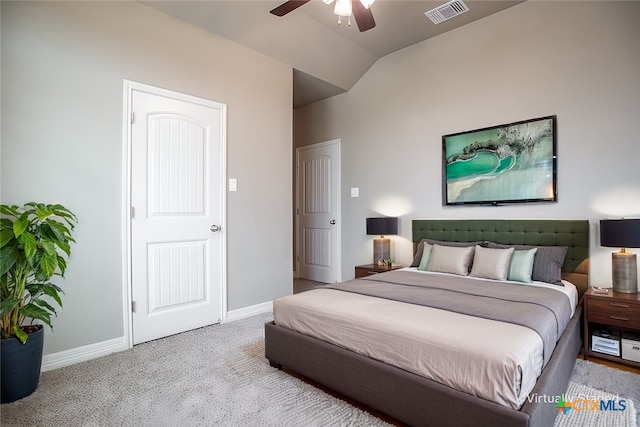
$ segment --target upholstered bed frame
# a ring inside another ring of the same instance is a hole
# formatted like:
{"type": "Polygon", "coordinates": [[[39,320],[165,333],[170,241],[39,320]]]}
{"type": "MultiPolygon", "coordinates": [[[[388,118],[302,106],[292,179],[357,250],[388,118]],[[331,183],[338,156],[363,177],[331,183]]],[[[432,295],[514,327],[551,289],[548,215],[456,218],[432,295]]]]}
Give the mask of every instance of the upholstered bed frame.
{"type": "MultiPolygon", "coordinates": [[[[511,409],[450,388],[433,381],[342,348],[270,323],[265,325],[265,353],[272,366],[280,368],[284,367],[409,425],[457,426],[462,425],[487,426],[551,426],[558,412],[548,398],[560,396],[566,391],[571,373],[581,346],[580,330],[582,309],[580,305],[559,341],[549,362],[543,371],[528,399],[520,410],[511,409]]],[[[589,223],[585,220],[413,220],[413,247],[423,238],[452,241],[474,241],[483,240],[506,244],[519,244],[569,247],[563,270],[563,278],[576,284],[581,297],[588,285],[589,223]]]]}

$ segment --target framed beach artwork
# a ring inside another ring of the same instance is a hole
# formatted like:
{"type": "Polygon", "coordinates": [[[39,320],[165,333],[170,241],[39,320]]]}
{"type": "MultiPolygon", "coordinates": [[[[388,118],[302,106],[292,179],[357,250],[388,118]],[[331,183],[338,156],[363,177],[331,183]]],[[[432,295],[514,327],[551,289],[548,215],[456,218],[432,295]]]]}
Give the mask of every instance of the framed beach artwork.
{"type": "Polygon", "coordinates": [[[512,203],[557,202],[556,143],[556,115],[538,118],[447,135],[442,136],[443,150],[443,205],[498,205],[512,203]]]}

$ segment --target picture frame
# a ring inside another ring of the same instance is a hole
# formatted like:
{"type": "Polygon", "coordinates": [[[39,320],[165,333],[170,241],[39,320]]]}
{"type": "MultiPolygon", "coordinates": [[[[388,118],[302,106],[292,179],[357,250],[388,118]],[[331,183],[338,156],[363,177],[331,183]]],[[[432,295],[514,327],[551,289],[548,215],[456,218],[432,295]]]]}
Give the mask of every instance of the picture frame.
{"type": "Polygon", "coordinates": [[[449,206],[460,205],[496,205],[519,203],[557,202],[557,155],[556,151],[557,131],[557,119],[555,115],[537,118],[446,135],[442,136],[443,166],[442,191],[443,205],[449,206]]]}

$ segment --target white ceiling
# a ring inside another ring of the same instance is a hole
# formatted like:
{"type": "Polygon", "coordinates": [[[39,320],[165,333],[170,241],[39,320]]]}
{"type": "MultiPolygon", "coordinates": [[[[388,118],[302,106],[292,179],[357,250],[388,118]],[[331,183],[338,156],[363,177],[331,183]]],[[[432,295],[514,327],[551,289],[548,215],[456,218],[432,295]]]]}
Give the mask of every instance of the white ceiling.
{"type": "Polygon", "coordinates": [[[199,1],[185,0],[141,1],[156,9],[291,65],[294,70],[293,83],[294,107],[302,106],[349,90],[379,58],[388,54],[508,8],[525,0],[464,0],[470,11],[437,25],[432,23],[423,13],[443,4],[447,1],[399,0],[377,0],[371,7],[377,27],[360,34],[354,19],[349,27],[343,18],[342,26],[337,24],[337,17],[333,12],[333,5],[326,5],[322,0],[313,0],[283,17],[276,17],[268,12],[286,0],[215,0],[199,1]]]}

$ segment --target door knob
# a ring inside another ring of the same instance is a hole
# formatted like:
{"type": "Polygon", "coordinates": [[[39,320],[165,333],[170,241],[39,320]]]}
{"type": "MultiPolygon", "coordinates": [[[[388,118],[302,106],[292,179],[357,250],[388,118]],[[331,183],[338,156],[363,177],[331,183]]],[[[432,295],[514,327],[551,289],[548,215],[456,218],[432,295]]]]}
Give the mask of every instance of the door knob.
{"type": "Polygon", "coordinates": [[[335,225],[336,223],[336,221],[335,220],[331,220],[330,223],[331,225],[335,225]]]}
{"type": "Polygon", "coordinates": [[[210,230],[213,232],[217,232],[221,230],[221,227],[219,225],[215,225],[215,224],[210,226],[210,230]]]}

